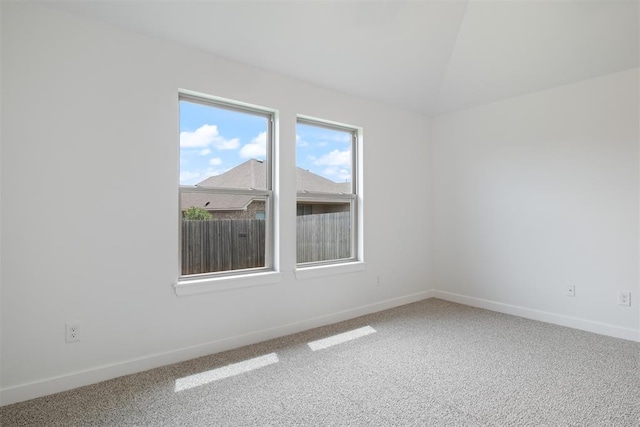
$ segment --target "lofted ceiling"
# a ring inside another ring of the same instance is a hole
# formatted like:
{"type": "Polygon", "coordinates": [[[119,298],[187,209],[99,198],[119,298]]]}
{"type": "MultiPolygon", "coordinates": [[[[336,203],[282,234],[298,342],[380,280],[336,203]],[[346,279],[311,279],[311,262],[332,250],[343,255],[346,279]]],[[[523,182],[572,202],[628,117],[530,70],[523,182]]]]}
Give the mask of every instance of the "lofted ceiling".
{"type": "Polygon", "coordinates": [[[434,114],[462,109],[637,67],[640,63],[640,2],[607,0],[465,1],[401,1],[266,0],[256,1],[46,1],[46,5],[144,34],[179,43],[223,57],[290,76],[328,88],[427,114],[434,114]]]}

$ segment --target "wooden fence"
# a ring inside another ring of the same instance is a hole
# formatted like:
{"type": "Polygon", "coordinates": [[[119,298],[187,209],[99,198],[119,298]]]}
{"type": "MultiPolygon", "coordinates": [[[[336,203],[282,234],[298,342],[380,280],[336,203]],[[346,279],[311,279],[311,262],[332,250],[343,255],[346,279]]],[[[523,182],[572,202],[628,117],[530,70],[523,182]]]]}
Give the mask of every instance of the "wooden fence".
{"type": "Polygon", "coordinates": [[[182,226],[182,274],[185,275],[223,271],[261,267],[265,266],[265,221],[253,219],[222,219],[201,221],[195,220],[184,220],[182,226]]]}
{"type": "Polygon", "coordinates": [[[349,258],[351,250],[351,212],[336,212],[323,214],[303,215],[297,217],[297,262],[300,263],[349,258]]]}
{"type": "MultiPolygon", "coordinates": [[[[265,266],[265,221],[253,219],[222,219],[205,221],[185,220],[182,224],[182,274],[186,275],[261,267],[265,266]]],[[[297,263],[348,258],[350,254],[351,221],[349,211],[335,213],[297,216],[297,263]]]]}

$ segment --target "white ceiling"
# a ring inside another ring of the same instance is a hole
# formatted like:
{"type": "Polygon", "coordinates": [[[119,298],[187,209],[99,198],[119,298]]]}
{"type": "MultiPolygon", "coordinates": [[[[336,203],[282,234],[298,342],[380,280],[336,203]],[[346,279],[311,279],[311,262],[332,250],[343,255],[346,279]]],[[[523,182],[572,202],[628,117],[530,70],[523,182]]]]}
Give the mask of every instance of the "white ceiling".
{"type": "Polygon", "coordinates": [[[173,41],[247,64],[274,71],[326,87],[428,114],[457,110],[640,66],[640,2],[602,0],[472,1],[344,1],[272,1],[85,1],[45,2],[49,6],[156,37],[173,41]]]}

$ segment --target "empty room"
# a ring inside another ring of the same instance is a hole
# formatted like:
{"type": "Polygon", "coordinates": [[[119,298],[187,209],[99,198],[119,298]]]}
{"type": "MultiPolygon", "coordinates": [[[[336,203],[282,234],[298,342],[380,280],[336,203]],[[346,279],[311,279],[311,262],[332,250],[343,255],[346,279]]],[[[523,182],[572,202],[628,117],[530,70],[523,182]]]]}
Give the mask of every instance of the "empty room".
{"type": "Polygon", "coordinates": [[[0,426],[21,426],[640,426],[640,1],[460,1],[269,1],[44,1],[0,0],[0,334],[0,426]]]}

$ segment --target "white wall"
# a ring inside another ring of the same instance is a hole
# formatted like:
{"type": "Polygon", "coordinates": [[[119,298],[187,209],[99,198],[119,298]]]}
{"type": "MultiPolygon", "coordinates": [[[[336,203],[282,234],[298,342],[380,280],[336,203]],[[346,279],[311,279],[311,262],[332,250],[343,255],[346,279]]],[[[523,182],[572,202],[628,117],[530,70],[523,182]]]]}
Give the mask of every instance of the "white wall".
{"type": "Polygon", "coordinates": [[[427,197],[417,197],[415,185],[426,180],[427,124],[419,116],[355,98],[156,40],[34,5],[3,2],[2,11],[2,303],[1,390],[5,404],[318,325],[426,297],[427,197]],[[177,245],[178,125],[177,92],[179,87],[280,110],[279,183],[282,281],[278,284],[183,297],[176,296],[172,287],[177,278],[177,245]],[[295,204],[295,115],[299,113],[364,127],[365,235],[366,270],[360,272],[316,279],[295,280],[295,204]],[[83,339],[80,343],[66,344],[64,331],[67,320],[81,320],[83,339]]]}
{"type": "Polygon", "coordinates": [[[1,201],[1,404],[5,404],[307,328],[433,295],[470,304],[637,340],[640,332],[638,272],[639,242],[638,69],[434,118],[430,123],[422,117],[34,5],[2,2],[1,201]],[[280,284],[182,297],[176,296],[172,287],[177,278],[178,87],[278,109],[280,117],[280,284]],[[365,227],[366,269],[362,272],[298,281],[294,276],[295,252],[294,119],[300,113],[364,127],[365,227]],[[65,321],[81,320],[84,340],[73,344],[64,344],[65,321]],[[635,291],[631,308],[616,305],[618,289],[635,291]],[[576,298],[563,296],[568,282],[576,284],[576,298]]]}
{"type": "Polygon", "coordinates": [[[640,339],[640,294],[638,268],[639,220],[639,140],[638,73],[636,69],[433,118],[431,129],[431,149],[433,189],[433,262],[432,279],[439,296],[456,301],[630,339],[640,339]],[[617,290],[633,291],[631,308],[617,305],[617,290]],[[570,283],[575,284],[576,297],[565,297],[565,286],[570,283]]]}

